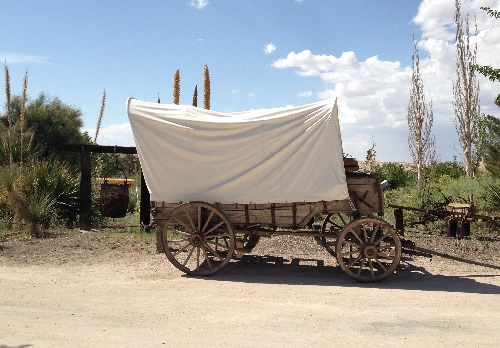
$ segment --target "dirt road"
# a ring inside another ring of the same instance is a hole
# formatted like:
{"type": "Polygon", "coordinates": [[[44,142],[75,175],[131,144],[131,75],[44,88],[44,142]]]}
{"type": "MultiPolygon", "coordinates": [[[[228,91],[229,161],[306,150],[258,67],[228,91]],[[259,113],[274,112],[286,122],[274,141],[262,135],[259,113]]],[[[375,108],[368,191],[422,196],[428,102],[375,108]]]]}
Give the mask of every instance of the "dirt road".
{"type": "Polygon", "coordinates": [[[168,263],[164,255],[155,255],[152,244],[129,248],[121,241],[102,241],[89,247],[84,240],[64,240],[52,248],[50,240],[22,244],[4,244],[0,253],[0,347],[286,347],[359,347],[363,345],[393,347],[498,347],[500,339],[500,265],[492,263],[488,268],[435,257],[431,263],[428,258],[416,257],[405,260],[396,274],[379,284],[360,284],[346,277],[328,254],[324,251],[313,253],[313,257],[274,254],[282,257],[270,257],[256,249],[257,254],[238,262],[232,262],[216,275],[206,278],[187,277],[168,263]]]}

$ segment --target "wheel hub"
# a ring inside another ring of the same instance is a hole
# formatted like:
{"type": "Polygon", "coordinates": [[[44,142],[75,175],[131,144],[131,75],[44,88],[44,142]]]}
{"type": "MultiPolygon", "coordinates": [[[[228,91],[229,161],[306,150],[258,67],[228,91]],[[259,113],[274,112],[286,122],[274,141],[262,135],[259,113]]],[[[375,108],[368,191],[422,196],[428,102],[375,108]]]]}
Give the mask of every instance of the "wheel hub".
{"type": "Polygon", "coordinates": [[[190,244],[196,247],[202,246],[204,242],[204,238],[202,234],[198,232],[194,233],[190,236],[190,244]]]}
{"type": "Polygon", "coordinates": [[[362,255],[368,259],[372,259],[376,257],[378,251],[376,247],[373,243],[366,243],[361,246],[361,251],[362,255]]]}

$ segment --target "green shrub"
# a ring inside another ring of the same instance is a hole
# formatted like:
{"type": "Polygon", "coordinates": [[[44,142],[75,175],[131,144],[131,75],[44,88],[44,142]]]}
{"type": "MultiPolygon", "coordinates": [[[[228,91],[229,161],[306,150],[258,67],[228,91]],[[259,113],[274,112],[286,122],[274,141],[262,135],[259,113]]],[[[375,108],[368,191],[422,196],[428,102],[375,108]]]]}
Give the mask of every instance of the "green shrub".
{"type": "Polygon", "coordinates": [[[398,163],[385,163],[381,164],[377,164],[373,169],[373,172],[377,173],[380,179],[388,181],[391,189],[396,189],[413,185],[415,181],[416,176],[414,171],[406,169],[402,164],[398,163]]]}
{"type": "Polygon", "coordinates": [[[460,162],[459,164],[456,160],[444,162],[434,163],[429,167],[427,175],[431,180],[445,176],[449,177],[453,179],[457,179],[466,175],[465,168],[460,162]]]}

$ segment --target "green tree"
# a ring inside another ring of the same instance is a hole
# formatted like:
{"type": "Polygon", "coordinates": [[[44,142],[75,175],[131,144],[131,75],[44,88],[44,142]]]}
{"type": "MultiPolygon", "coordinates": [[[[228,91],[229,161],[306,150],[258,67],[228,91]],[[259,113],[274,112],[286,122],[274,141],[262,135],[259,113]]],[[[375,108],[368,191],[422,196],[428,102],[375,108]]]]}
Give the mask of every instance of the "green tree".
{"type": "MultiPolygon", "coordinates": [[[[50,98],[43,92],[34,100],[29,102],[25,109],[24,126],[28,133],[32,135],[32,147],[36,148],[41,158],[56,160],[74,165],[78,163],[78,154],[71,153],[64,151],[62,145],[67,144],[80,144],[84,142],[84,137],[80,130],[83,125],[82,114],[80,110],[65,104],[58,97],[50,98]]],[[[10,105],[11,121],[13,126],[20,126],[22,97],[13,97],[10,105]]],[[[6,116],[1,116],[0,121],[4,126],[8,126],[8,121],[6,116]]]]}
{"type": "Polygon", "coordinates": [[[488,115],[486,119],[487,121],[487,131],[485,151],[484,161],[486,169],[495,176],[500,177],[500,119],[490,115],[488,115]]]}

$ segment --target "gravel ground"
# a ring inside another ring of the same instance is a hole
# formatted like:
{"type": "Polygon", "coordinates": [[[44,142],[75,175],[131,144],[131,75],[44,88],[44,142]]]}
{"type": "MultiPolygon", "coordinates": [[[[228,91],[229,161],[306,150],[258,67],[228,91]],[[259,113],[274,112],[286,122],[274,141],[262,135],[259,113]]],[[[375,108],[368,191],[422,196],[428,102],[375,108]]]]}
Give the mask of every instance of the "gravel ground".
{"type": "Polygon", "coordinates": [[[309,347],[328,346],[357,347],[365,345],[419,347],[497,347],[500,340],[500,283],[499,240],[494,238],[472,238],[468,240],[458,240],[432,235],[405,236],[416,241],[417,246],[433,252],[435,256],[406,255],[395,274],[380,283],[370,284],[357,283],[343,274],[333,257],[310,238],[286,236],[263,238],[251,254],[238,261],[234,259],[221,271],[209,277],[188,277],[170,264],[164,255],[156,253],[154,234],[65,231],[42,239],[21,238],[13,234],[0,241],[0,348],[53,347],[309,347]]]}

